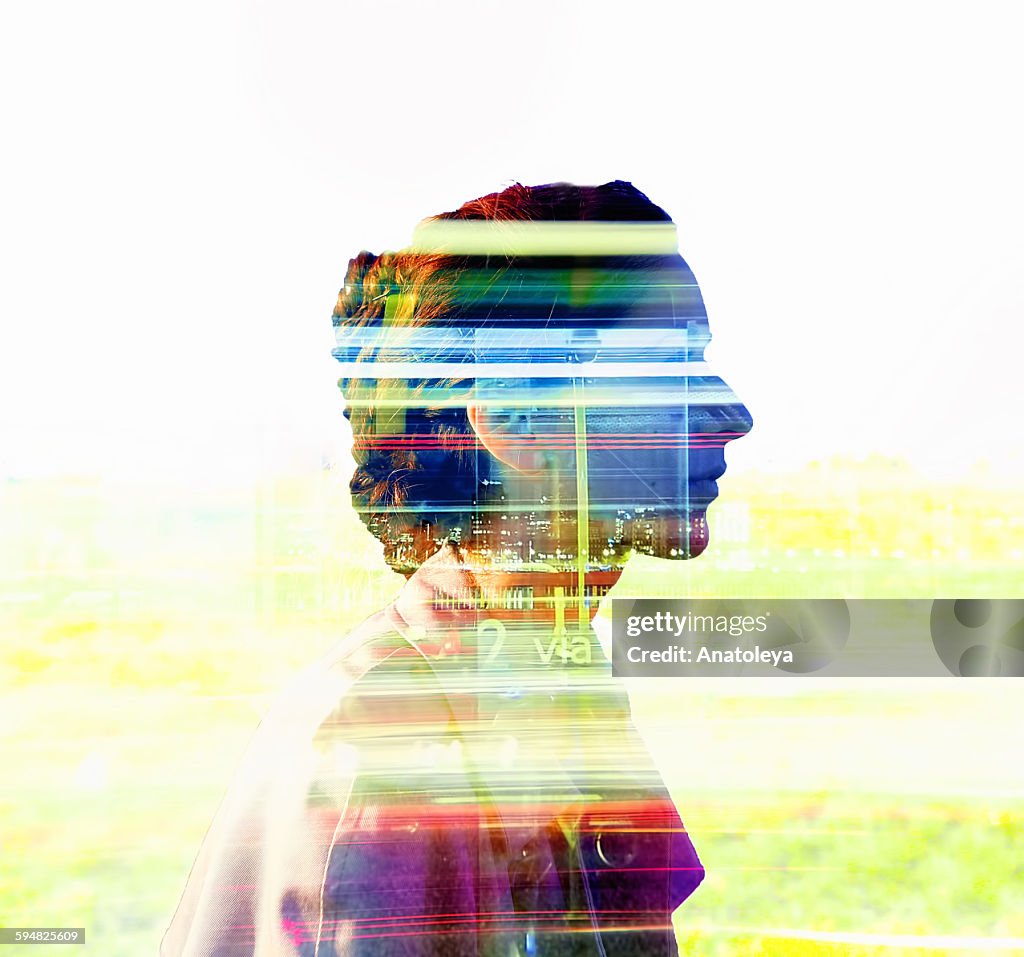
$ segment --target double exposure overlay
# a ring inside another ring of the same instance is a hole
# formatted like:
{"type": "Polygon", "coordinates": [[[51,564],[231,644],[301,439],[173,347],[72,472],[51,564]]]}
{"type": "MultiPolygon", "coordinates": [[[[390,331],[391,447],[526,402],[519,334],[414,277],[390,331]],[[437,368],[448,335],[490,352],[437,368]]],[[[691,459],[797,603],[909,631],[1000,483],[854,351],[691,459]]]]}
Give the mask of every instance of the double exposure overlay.
{"type": "Polygon", "coordinates": [[[725,467],[724,447],[752,427],[746,408],[704,365],[709,326],[697,281],[677,250],[676,229],[669,216],[629,183],[514,187],[420,223],[408,249],[352,259],[334,315],[341,388],[353,437],[352,503],[392,567],[408,579],[400,595],[303,673],[265,719],[235,784],[211,828],[164,946],[166,954],[669,955],[677,952],[670,916],[705,876],[694,845],[636,729],[593,626],[593,615],[633,552],[676,561],[700,555],[710,541],[706,513],[725,467]]]}

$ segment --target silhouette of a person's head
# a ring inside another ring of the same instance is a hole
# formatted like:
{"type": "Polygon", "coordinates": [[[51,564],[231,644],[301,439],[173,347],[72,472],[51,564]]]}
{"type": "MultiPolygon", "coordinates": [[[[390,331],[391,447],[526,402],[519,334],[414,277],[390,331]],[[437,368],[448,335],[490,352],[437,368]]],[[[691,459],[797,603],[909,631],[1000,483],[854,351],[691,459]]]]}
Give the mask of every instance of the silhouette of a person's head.
{"type": "Polygon", "coordinates": [[[420,223],[409,249],[377,256],[365,251],[351,261],[334,315],[342,388],[353,433],[356,468],[351,485],[354,504],[370,530],[382,541],[391,567],[409,574],[447,541],[486,564],[509,569],[537,567],[619,570],[631,550],[674,559],[697,556],[708,545],[707,508],[717,494],[716,480],[725,470],[724,445],[751,429],[751,416],[721,379],[708,374],[702,357],[710,336],[705,307],[693,273],[677,251],[675,227],[669,215],[629,183],[617,181],[598,186],[516,185],[420,223]]]}

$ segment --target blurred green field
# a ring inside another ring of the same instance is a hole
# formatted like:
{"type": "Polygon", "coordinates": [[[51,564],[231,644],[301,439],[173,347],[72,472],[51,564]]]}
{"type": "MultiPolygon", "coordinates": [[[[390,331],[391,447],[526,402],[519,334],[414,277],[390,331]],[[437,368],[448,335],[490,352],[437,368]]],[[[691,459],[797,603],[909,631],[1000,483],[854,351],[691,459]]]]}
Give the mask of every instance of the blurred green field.
{"type": "MultiPolygon", "coordinates": [[[[822,932],[1024,938],[1024,858],[1021,853],[1024,825],[1017,694],[999,689],[961,694],[952,701],[926,690],[804,692],[798,695],[737,696],[735,690],[706,688],[673,701],[639,701],[637,717],[709,872],[706,882],[678,915],[678,929],[687,954],[904,953],[905,948],[830,945],[764,935],[789,928],[822,932]],[[926,745],[935,724],[945,736],[941,752],[952,767],[925,779],[900,753],[926,745]],[[957,762],[976,767],[980,748],[993,750],[988,777],[960,775],[962,789],[953,789],[957,762]],[[842,780],[819,754],[835,748],[843,749],[842,780]],[[942,732],[954,710],[957,735],[942,732]]],[[[6,780],[2,791],[3,849],[0,866],[4,922],[9,926],[55,923],[88,927],[88,953],[117,956],[152,953],[230,773],[257,717],[250,696],[52,685],[47,693],[22,688],[4,700],[6,780]]]]}
{"type": "MultiPolygon", "coordinates": [[[[383,567],[379,548],[348,511],[343,477],[324,472],[243,488],[139,488],[87,480],[9,483],[0,490],[0,629],[0,925],[85,926],[89,943],[77,953],[124,957],[153,953],[220,797],[268,699],[291,674],[395,594],[401,582],[383,567]]],[[[1020,755],[1024,686],[1020,680],[700,679],[681,686],[654,679],[630,683],[634,713],[709,871],[706,882],[676,916],[683,952],[702,955],[1024,953],[1024,763],[1020,755]]],[[[737,477],[712,524],[712,549],[698,561],[642,570],[649,592],[785,596],[1012,597],[1022,592],[1020,546],[1024,496],[979,476],[972,488],[925,486],[886,462],[861,468],[822,467],[816,475],[737,477]]]]}

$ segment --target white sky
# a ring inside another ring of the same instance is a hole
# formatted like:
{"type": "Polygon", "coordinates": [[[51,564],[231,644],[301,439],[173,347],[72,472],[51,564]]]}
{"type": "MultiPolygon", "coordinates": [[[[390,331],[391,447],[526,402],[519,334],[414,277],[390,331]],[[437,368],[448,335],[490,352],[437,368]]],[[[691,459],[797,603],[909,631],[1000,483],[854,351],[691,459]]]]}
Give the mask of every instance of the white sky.
{"type": "Polygon", "coordinates": [[[3,302],[0,362],[0,476],[61,472],[218,474],[309,458],[344,435],[331,361],[329,316],[350,255],[405,245],[417,220],[512,182],[631,180],[677,219],[682,251],[701,282],[715,337],[708,355],[752,411],[756,430],[728,450],[732,468],[799,468],[804,461],[836,453],[899,454],[938,475],[980,460],[1022,474],[1024,255],[1021,8],[1018,3],[783,3],[424,2],[57,2],[5,3],[0,23],[3,302]]]}

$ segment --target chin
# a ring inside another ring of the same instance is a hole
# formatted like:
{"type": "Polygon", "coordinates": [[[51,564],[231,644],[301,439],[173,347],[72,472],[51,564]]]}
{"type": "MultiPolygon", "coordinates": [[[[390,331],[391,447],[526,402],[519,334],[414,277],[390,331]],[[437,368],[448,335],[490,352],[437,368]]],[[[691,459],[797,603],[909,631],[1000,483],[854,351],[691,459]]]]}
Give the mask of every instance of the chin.
{"type": "Polygon", "coordinates": [[[682,541],[675,549],[676,555],[671,554],[672,548],[667,558],[678,560],[685,560],[695,558],[702,554],[708,546],[710,538],[708,522],[706,516],[706,509],[703,508],[690,513],[687,519],[683,519],[684,524],[681,530],[681,537],[685,535],[688,528],[688,540],[682,541]]]}
{"type": "Polygon", "coordinates": [[[633,551],[661,559],[680,561],[696,558],[705,551],[709,544],[710,536],[705,510],[701,508],[690,512],[688,516],[684,515],[663,519],[664,524],[654,542],[634,542],[633,551]]]}
{"type": "Polygon", "coordinates": [[[705,508],[691,515],[690,522],[690,557],[697,557],[707,548],[710,538],[710,532],[705,508]]]}

